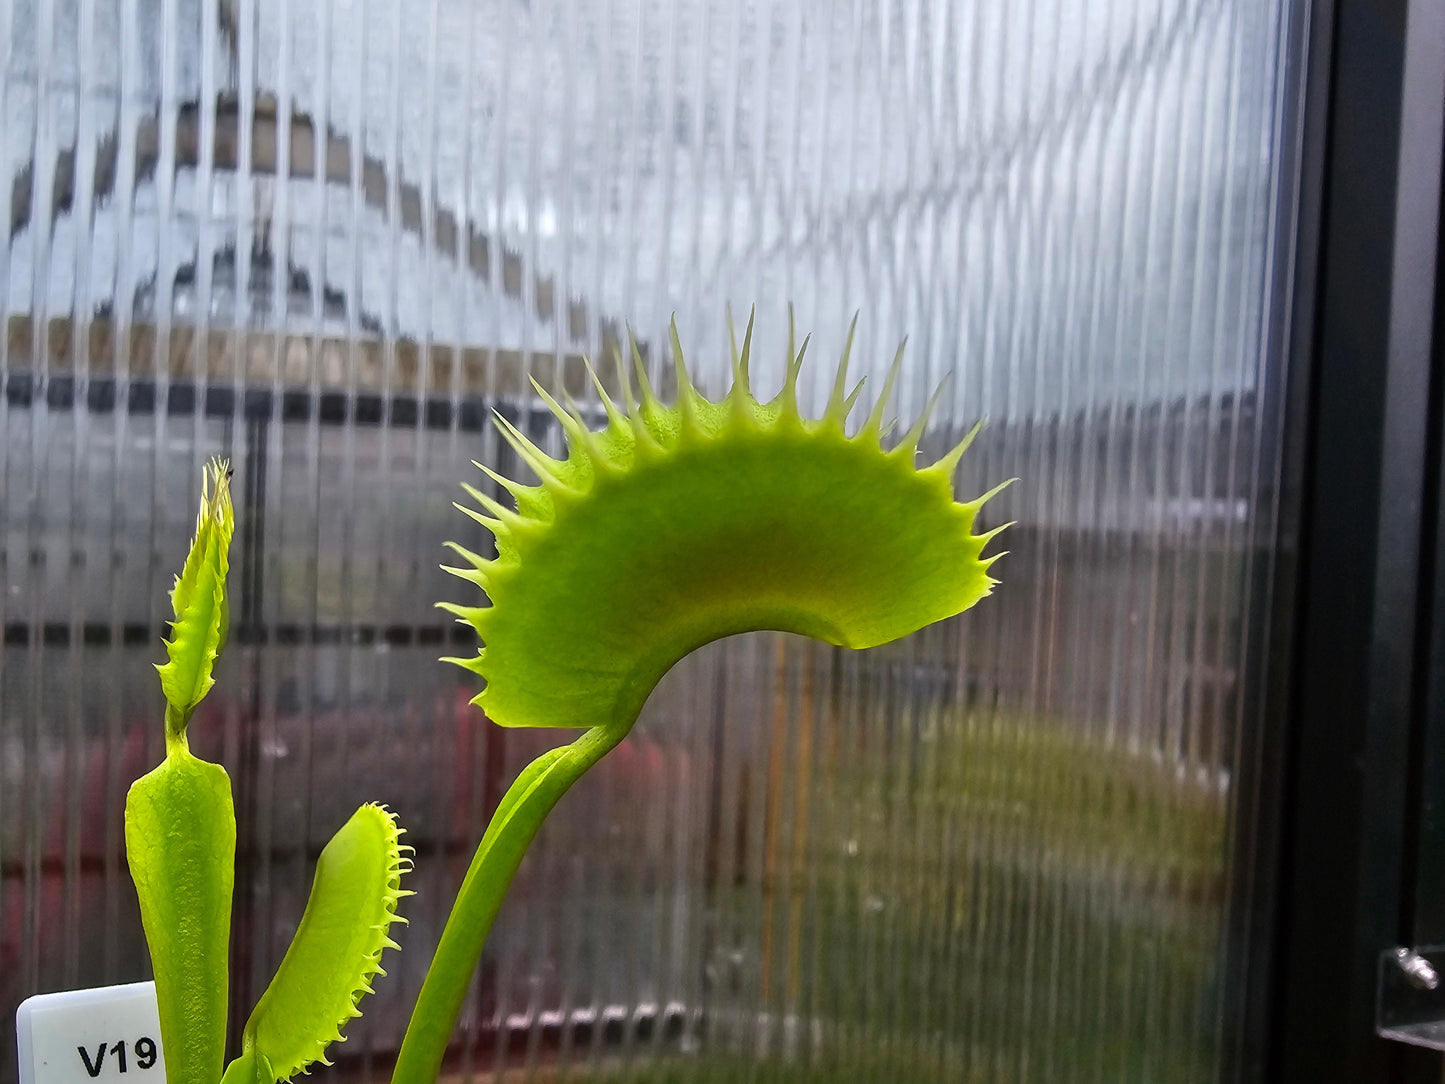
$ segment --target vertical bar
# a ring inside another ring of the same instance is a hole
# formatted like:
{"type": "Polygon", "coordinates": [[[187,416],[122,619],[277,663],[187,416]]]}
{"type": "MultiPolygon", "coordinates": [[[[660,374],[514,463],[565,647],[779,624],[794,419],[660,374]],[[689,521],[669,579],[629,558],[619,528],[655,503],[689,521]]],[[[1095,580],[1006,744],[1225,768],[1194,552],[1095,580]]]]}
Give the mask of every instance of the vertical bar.
{"type": "Polygon", "coordinates": [[[1420,44],[1412,35],[1429,6],[1419,0],[1389,5],[1340,0],[1336,8],[1330,145],[1312,413],[1292,746],[1292,789],[1286,835],[1278,1016],[1272,1080],[1389,1079],[1401,1066],[1396,1053],[1374,1035],[1375,960],[1402,936],[1406,807],[1401,780],[1408,776],[1413,704],[1416,615],[1428,410],[1431,400],[1430,327],[1432,294],[1421,290],[1421,213],[1438,213],[1439,189],[1424,190],[1410,147],[1441,147],[1439,83],[1434,82],[1440,38],[1420,44]]]}
{"type": "Polygon", "coordinates": [[[1418,816],[1408,864],[1414,883],[1407,914],[1414,945],[1445,944],[1445,872],[1439,858],[1445,851],[1445,828],[1436,812],[1445,796],[1445,704],[1442,700],[1445,660],[1440,656],[1445,629],[1445,445],[1441,401],[1445,394],[1445,243],[1441,243],[1441,228],[1445,215],[1445,186],[1442,182],[1442,159],[1445,153],[1445,7],[1419,4],[1410,8],[1403,108],[1412,130],[1401,146],[1401,219],[1411,224],[1397,259],[1402,284],[1395,296],[1392,336],[1417,359],[1427,350],[1434,379],[1435,415],[1434,477],[1428,483],[1439,488],[1425,509],[1427,551],[1422,585],[1430,594],[1420,638],[1429,645],[1422,654],[1422,713],[1415,754],[1417,773],[1412,794],[1418,816]]]}

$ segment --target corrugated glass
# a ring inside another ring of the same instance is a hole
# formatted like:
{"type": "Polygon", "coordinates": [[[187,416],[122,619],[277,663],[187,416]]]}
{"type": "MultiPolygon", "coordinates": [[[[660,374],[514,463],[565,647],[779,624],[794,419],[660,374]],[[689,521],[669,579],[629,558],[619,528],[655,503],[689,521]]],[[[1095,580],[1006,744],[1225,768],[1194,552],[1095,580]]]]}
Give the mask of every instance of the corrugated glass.
{"type": "Polygon", "coordinates": [[[165,593],[191,527],[199,462],[221,452],[237,465],[233,639],[192,741],[231,770],[240,822],[232,1016],[244,1018],[289,941],[320,845],[362,799],[390,802],[419,850],[403,952],[336,1059],[347,1079],[384,1080],[450,897],[504,783],[551,738],[480,726],[465,675],[435,661],[468,639],[430,605],[459,591],[438,571],[444,538],[476,539],[450,504],[473,459],[516,470],[485,421],[494,407],[555,449],[559,438],[524,377],[589,398],[580,363],[635,333],[661,375],[673,313],[705,390],[726,388],[726,315],[757,311],[763,388],[781,382],[788,306],[814,335],[803,393],[816,410],[852,314],[860,315],[855,362],[876,373],[909,336],[899,412],[910,416],[952,374],[924,447],[942,448],[982,415],[990,424],[959,470],[964,493],[1019,479],[987,512],[1010,527],[998,594],[964,616],[865,655],[763,633],[705,647],[667,676],[630,739],[562,804],[517,880],[456,1035],[455,1069],[474,1080],[513,1065],[580,1081],[1201,1081],[1230,1078],[1223,1056],[1227,908],[1247,889],[1235,767],[1251,753],[1259,708],[1245,678],[1260,665],[1276,502],[1280,329],[1271,322],[1286,260],[1303,0],[112,0],[16,0],[0,9],[0,172],[10,211],[0,264],[0,1017],[31,992],[141,978],[147,965],[119,830],[125,787],[160,755],[159,646],[165,593]]]}

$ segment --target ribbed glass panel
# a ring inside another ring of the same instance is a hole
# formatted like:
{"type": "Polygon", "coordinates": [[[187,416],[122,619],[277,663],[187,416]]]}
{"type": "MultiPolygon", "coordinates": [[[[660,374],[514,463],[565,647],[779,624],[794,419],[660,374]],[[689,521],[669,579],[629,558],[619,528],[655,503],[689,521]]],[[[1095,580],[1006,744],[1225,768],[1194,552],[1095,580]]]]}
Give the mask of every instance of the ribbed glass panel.
{"type": "Polygon", "coordinates": [[[965,616],[864,655],[777,635],[744,636],[701,649],[667,676],[629,740],[571,794],[545,828],[504,909],[456,1035],[454,1068],[466,1080],[518,1065],[579,1081],[1206,1081],[1231,1078],[1224,1042],[1228,910],[1248,888],[1236,768],[1252,752],[1259,708],[1245,680],[1262,666],[1278,469],[1276,292],[1284,276],[1304,0],[530,0],[23,0],[0,6],[0,177],[10,210],[0,261],[0,1018],[31,992],[142,978],[147,964],[119,829],[126,786],[160,757],[159,649],[165,593],[192,526],[199,463],[223,452],[238,468],[232,640],[192,741],[232,772],[240,827],[232,1005],[237,1028],[285,951],[321,844],[361,800],[390,802],[419,850],[403,950],[335,1057],[347,1079],[384,1080],[452,894],[504,784],[553,737],[483,726],[466,675],[435,660],[471,643],[430,606],[462,590],[438,571],[444,538],[483,543],[450,504],[473,459],[518,471],[485,422],[494,407],[555,449],[560,438],[524,378],[594,401],[580,365],[635,332],[660,378],[674,312],[703,388],[726,389],[726,313],[757,312],[762,387],[781,381],[788,304],[813,337],[803,395],[817,409],[852,314],[860,314],[855,361],[876,374],[909,336],[899,412],[911,416],[946,375],[953,380],[923,444],[937,452],[981,415],[991,422],[958,473],[965,495],[1017,476],[987,521],[1012,521],[998,594],[965,616]]]}

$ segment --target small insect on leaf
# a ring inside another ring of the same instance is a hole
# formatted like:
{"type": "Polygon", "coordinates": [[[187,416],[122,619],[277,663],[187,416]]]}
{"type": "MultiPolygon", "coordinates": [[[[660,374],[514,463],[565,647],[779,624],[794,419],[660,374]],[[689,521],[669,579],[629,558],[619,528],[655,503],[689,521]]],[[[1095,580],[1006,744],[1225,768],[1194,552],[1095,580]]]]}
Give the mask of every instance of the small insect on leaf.
{"type": "Polygon", "coordinates": [[[399,899],[412,894],[400,888],[401,875],[410,867],[409,849],[398,842],[402,831],[386,808],[370,803],[359,808],[322,851],[307,906],[292,942],[273,979],[253,1011],[243,1032],[243,1054],[226,1069],[224,1084],[271,1084],[305,1071],[312,1063],[328,1064],[324,1055],[329,1043],[344,1041],[341,1030],[349,1020],[360,1015],[358,1001],[372,991],[371,980],[384,973],[379,962],[384,949],[398,947],[388,934],[390,924],[403,920],[395,913],[399,899]]]}

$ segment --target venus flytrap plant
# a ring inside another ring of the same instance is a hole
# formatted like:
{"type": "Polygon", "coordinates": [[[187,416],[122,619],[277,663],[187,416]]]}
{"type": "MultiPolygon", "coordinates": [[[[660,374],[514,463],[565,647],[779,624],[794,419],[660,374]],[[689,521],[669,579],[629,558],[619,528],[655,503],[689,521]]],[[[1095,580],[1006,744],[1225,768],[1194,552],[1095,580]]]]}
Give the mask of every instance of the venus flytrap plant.
{"type": "Polygon", "coordinates": [[[227,464],[215,460],[206,467],[194,541],[171,592],[173,636],[167,644],[168,663],[158,667],[165,700],[165,758],[158,767],[134,783],[127,796],[125,818],[127,861],[136,886],[155,977],[168,1084],[210,1084],[220,1078],[224,1056],[229,937],[236,831],[230,784],[224,769],[191,755],[186,733],[190,717],[214,683],[212,672],[227,631],[226,579],[234,521],[227,464]]]}
{"type": "Polygon", "coordinates": [[[340,1028],[358,1014],[357,1003],[379,973],[382,949],[397,947],[387,934],[401,897],[400,876],[409,863],[394,817],[379,805],[363,805],[324,848],[301,924],[274,978],[245,1026],[242,1054],[222,1074],[227,1014],[227,969],[236,831],[230,784],[223,767],[196,758],[189,750],[187,728],[193,712],[214,684],[213,669],[225,641],[228,616],[226,585],[234,523],[227,463],[214,460],[206,466],[194,541],[170,595],[174,617],[167,663],[158,667],[165,699],[166,759],[130,787],[125,816],[127,859],[137,891],[154,973],[168,1084],[274,1084],[325,1060],[327,1044],[341,1040],[340,1028]]]}
{"type": "Polygon", "coordinates": [[[406,864],[395,819],[379,805],[363,805],[325,846],[319,859],[310,897],[296,934],[272,981],[254,1009],[243,1031],[243,1053],[227,1067],[223,1084],[265,1084],[289,1078],[316,1062],[330,1065],[324,1054],[329,1043],[344,1041],[340,1028],[360,1013],[357,1004],[363,995],[372,992],[371,979],[385,973],[379,965],[383,948],[399,948],[388,936],[389,923],[400,920],[394,911],[400,897],[412,894],[399,888],[400,877],[406,864]]]}
{"type": "Polygon", "coordinates": [[[567,456],[550,458],[499,414],[495,424],[540,482],[529,486],[479,467],[512,495],[511,508],[470,486],[463,487],[482,510],[458,506],[495,535],[497,556],[489,559],[450,543],[464,565],[447,570],[485,590],[490,606],[439,604],[476,629],[483,646],[475,658],[451,660],[479,674],[487,684],[474,701],[500,726],[589,727],[573,743],[544,754],[523,770],[501,801],[467,872],[413,1012],[392,1084],[432,1084],[490,927],[526,849],[551,808],[580,776],[626,736],[658,680],[678,660],[704,643],[739,632],[769,629],[805,634],[845,648],[867,648],[896,639],[975,605],[995,585],[982,551],[998,530],[972,533],[979,509],[996,490],[968,502],[955,502],[951,475],[978,428],[934,464],[916,466],[917,445],[939,394],[896,445],[884,449],[885,413],[903,360],[901,347],[874,408],[852,436],[847,424],[864,382],[849,386],[847,371],[852,328],[822,418],[804,419],[797,403],[797,382],[807,344],[789,355],[785,384],[773,401],[759,403],[750,388],[751,319],[741,349],[733,348],[734,386],[719,403],[704,398],[688,377],[675,327],[671,335],[678,396],[670,407],[655,396],[634,345],[637,397],[619,358],[622,407],[597,384],[608,424],[594,433],[574,406],[562,406],[533,382],[567,433],[567,456]]]}

